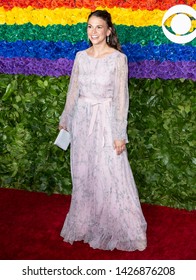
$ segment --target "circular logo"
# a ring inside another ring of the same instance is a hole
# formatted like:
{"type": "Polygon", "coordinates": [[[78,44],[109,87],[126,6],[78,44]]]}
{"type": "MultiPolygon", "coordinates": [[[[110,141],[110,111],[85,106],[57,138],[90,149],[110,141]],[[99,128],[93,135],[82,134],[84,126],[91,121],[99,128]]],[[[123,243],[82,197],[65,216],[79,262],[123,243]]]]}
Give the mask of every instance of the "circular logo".
{"type": "Polygon", "coordinates": [[[187,5],[178,5],[171,7],[164,15],[162,21],[162,29],[166,37],[172,42],[182,44],[187,43],[195,39],[196,37],[196,29],[191,33],[184,35],[185,34],[190,30],[192,24],[189,15],[194,18],[196,19],[196,11],[191,7],[187,5]],[[165,26],[165,22],[170,16],[174,16],[173,17],[171,21],[171,28],[172,30],[175,34],[170,33],[168,30],[165,26]]]}

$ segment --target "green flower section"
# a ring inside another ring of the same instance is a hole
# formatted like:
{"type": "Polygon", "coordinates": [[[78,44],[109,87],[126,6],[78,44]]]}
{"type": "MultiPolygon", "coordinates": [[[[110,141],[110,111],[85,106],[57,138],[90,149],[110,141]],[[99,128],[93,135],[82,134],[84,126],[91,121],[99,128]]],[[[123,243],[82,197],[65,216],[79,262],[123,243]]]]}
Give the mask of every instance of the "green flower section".
{"type": "MultiPolygon", "coordinates": [[[[39,26],[28,23],[23,25],[5,25],[0,25],[0,40],[4,40],[9,42],[13,42],[19,40],[32,40],[55,41],[53,42],[62,41],[68,41],[72,43],[76,43],[80,41],[87,41],[86,30],[86,24],[81,23],[74,25],[55,25],[44,27],[39,26]]],[[[142,27],[138,27],[122,25],[116,25],[116,28],[121,44],[130,43],[134,44],[138,43],[142,45],[145,45],[152,41],[156,45],[165,44],[170,42],[163,33],[161,27],[156,26],[142,27]]],[[[186,45],[196,46],[196,40],[194,40],[186,45]]]]}
{"type": "MultiPolygon", "coordinates": [[[[195,100],[195,83],[190,80],[131,79],[129,83],[130,95],[130,109],[128,121],[128,130],[129,142],[127,146],[129,159],[138,188],[141,200],[143,202],[179,208],[194,209],[196,203],[194,183],[196,158],[195,151],[195,100]]],[[[0,159],[1,187],[22,189],[52,193],[71,194],[71,183],[69,150],[65,152],[53,144],[58,132],[58,126],[59,118],[64,106],[69,77],[65,76],[61,78],[2,74],[0,78],[0,94],[1,98],[0,125],[1,140],[0,145],[0,159]]]]}

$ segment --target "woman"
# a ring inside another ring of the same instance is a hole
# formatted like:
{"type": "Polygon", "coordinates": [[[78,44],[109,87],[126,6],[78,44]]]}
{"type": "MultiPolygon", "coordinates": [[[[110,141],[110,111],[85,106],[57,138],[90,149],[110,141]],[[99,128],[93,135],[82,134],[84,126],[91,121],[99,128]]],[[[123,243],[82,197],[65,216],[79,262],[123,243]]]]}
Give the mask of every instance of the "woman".
{"type": "Polygon", "coordinates": [[[82,240],[94,248],[109,250],[117,249],[127,251],[142,250],[146,249],[146,222],[142,212],[134,180],[127,156],[126,148],[127,138],[126,127],[129,102],[127,58],[120,50],[117,36],[108,11],[96,10],[89,15],[87,29],[87,34],[91,46],[86,50],[77,53],[72,71],[65,107],[60,120],[59,129],[63,128],[69,131],[71,135],[71,166],[73,187],[71,204],[61,234],[65,241],[71,243],[82,240]]]}

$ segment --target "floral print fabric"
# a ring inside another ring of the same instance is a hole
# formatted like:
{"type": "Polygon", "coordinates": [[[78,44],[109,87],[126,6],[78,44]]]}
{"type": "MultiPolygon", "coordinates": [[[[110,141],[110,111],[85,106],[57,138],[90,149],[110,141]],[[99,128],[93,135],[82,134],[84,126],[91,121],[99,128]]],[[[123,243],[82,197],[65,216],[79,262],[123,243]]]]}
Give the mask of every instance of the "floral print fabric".
{"type": "Polygon", "coordinates": [[[117,155],[113,145],[114,140],[127,139],[126,129],[128,108],[129,104],[127,59],[125,55],[116,51],[102,58],[95,58],[88,55],[86,51],[80,51],[77,55],[74,64],[70,81],[65,108],[61,116],[60,125],[69,130],[71,134],[71,166],[73,187],[71,204],[62,229],[61,234],[65,241],[71,243],[82,240],[87,243],[93,248],[97,248],[105,250],[110,250],[117,249],[126,251],[143,250],[146,248],[146,222],[142,212],[137,190],[127,155],[125,150],[121,155],[117,155]]]}

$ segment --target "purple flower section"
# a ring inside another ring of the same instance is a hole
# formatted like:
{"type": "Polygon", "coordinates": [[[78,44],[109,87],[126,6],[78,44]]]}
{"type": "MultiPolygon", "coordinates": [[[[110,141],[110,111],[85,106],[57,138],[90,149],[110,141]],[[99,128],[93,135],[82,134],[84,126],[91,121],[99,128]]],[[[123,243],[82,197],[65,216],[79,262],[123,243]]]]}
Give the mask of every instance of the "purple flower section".
{"type": "MultiPolygon", "coordinates": [[[[0,57],[0,73],[13,74],[35,75],[44,76],[52,76],[57,77],[66,75],[70,76],[73,65],[73,60],[69,60],[65,58],[60,58],[56,60],[43,59],[31,58],[4,58],[0,57]]],[[[188,79],[196,81],[196,62],[186,61],[179,61],[175,62],[167,61],[159,62],[161,61],[145,60],[138,62],[129,62],[129,78],[145,78],[154,79],[158,78],[165,79],[176,79],[181,78],[188,79]]]]}
{"type": "Polygon", "coordinates": [[[135,62],[130,62],[129,65],[129,78],[147,78],[154,79],[158,78],[165,79],[176,79],[181,78],[193,80],[195,81],[196,79],[196,62],[186,61],[179,61],[175,62],[167,61],[159,62],[161,61],[146,60],[145,61],[135,62]]]}
{"type": "Polygon", "coordinates": [[[69,60],[65,58],[61,58],[57,60],[42,59],[30,58],[4,58],[0,57],[0,73],[12,74],[16,74],[33,75],[33,74],[41,76],[52,76],[57,77],[65,75],[70,75],[73,65],[73,60],[69,60]]]}

